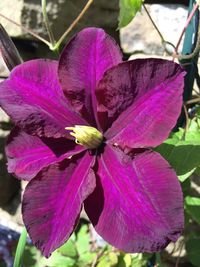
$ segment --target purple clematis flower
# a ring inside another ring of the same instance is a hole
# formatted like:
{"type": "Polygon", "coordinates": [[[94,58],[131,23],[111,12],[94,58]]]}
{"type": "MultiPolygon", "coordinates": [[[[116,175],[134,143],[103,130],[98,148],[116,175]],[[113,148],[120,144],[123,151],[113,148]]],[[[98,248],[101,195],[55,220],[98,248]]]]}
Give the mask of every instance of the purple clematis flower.
{"type": "Polygon", "coordinates": [[[83,204],[87,214],[98,233],[112,245],[126,252],[154,252],[162,249],[171,241],[176,241],[183,228],[183,201],[181,189],[176,175],[167,162],[149,147],[155,147],[165,140],[174,126],[181,110],[184,72],[178,64],[163,59],[140,59],[124,62],[119,48],[113,39],[101,29],[87,28],[78,33],[65,47],[58,62],[49,60],[32,60],[18,66],[13,70],[9,78],[0,84],[0,104],[17,126],[12,131],[7,143],[8,171],[15,174],[18,178],[30,181],[25,189],[22,208],[24,222],[33,242],[46,257],[68,239],[76,226],[83,204]]]}

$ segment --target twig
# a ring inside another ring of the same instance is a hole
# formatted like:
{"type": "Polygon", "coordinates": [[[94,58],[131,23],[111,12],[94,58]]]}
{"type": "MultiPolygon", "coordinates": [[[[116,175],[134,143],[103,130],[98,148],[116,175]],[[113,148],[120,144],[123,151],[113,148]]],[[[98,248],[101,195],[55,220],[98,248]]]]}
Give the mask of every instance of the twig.
{"type": "Polygon", "coordinates": [[[87,4],[84,7],[78,16],[71,24],[69,27],[59,39],[56,43],[55,43],[52,31],[51,30],[46,12],[46,2],[45,0],[41,0],[42,2],[42,9],[45,23],[49,36],[51,43],[32,31],[19,24],[11,19],[0,13],[0,16],[17,26],[21,28],[26,32],[30,34],[44,43],[48,46],[50,50],[55,51],[59,49],[59,47],[63,41],[69,33],[76,25],[83,16],[93,2],[93,0],[88,0],[87,4]]]}
{"type": "Polygon", "coordinates": [[[200,97],[198,97],[193,99],[192,99],[185,102],[185,105],[189,105],[200,102],[200,97]]]}
{"type": "Polygon", "coordinates": [[[182,242],[180,246],[180,250],[176,261],[175,267],[178,267],[180,259],[181,254],[184,244],[184,240],[182,240],[182,242]]]}
{"type": "Polygon", "coordinates": [[[76,25],[88,9],[93,2],[93,0],[89,0],[78,16],[72,23],[69,27],[65,32],[59,39],[56,43],[52,50],[54,50],[58,49],[61,44],[66,37],[69,33],[76,25]]]}
{"type": "Polygon", "coordinates": [[[162,42],[164,42],[164,38],[157,26],[151,16],[150,13],[149,13],[147,8],[146,7],[144,3],[143,6],[147,14],[153,25],[160,37],[162,42]]]}
{"type": "Polygon", "coordinates": [[[189,127],[189,117],[186,105],[184,104],[183,103],[183,107],[186,119],[185,131],[184,135],[184,137],[187,132],[189,127]]]}
{"type": "Polygon", "coordinates": [[[197,3],[196,3],[193,8],[190,14],[187,19],[186,23],[182,31],[176,46],[175,49],[173,57],[173,61],[178,53],[178,49],[181,42],[183,36],[189,24],[190,23],[193,16],[198,8],[199,4],[197,3]]]}
{"type": "Polygon", "coordinates": [[[51,43],[46,40],[42,37],[37,34],[31,30],[26,28],[22,25],[19,24],[11,19],[0,13],[0,16],[7,20],[8,21],[19,27],[25,31],[27,33],[28,33],[33,36],[37,39],[41,41],[47,45],[47,46],[51,47],[51,43]]]}
{"type": "Polygon", "coordinates": [[[47,32],[49,36],[50,41],[52,45],[52,48],[55,44],[55,41],[53,33],[49,23],[49,21],[46,10],[46,0],[41,0],[42,10],[44,22],[47,30],[47,32]]]}
{"type": "Polygon", "coordinates": [[[95,258],[94,259],[94,260],[91,265],[91,267],[95,267],[99,258],[103,255],[105,248],[102,248],[97,254],[95,258]]]}
{"type": "Polygon", "coordinates": [[[161,41],[164,47],[166,52],[169,54],[172,54],[167,50],[166,45],[166,44],[171,45],[175,50],[175,47],[172,43],[165,40],[162,34],[155,23],[150,14],[148,10],[145,5],[144,3],[143,6],[148,16],[154,27],[161,39],[161,41]]]}
{"type": "Polygon", "coordinates": [[[200,94],[194,87],[193,90],[199,97],[200,95],[200,94]]]}
{"type": "Polygon", "coordinates": [[[178,55],[178,58],[179,60],[190,59],[194,58],[199,52],[200,50],[200,26],[199,24],[198,35],[196,45],[194,50],[191,54],[187,55],[181,55],[183,54],[178,55]]]}

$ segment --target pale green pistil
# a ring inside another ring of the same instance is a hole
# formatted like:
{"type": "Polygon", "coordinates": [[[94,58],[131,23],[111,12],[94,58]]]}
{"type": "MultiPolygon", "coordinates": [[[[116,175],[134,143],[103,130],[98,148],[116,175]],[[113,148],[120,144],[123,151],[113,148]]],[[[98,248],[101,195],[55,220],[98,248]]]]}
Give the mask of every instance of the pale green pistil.
{"type": "Polygon", "coordinates": [[[95,149],[99,147],[103,140],[103,136],[100,131],[99,132],[96,128],[89,126],[79,125],[75,125],[75,127],[67,127],[64,129],[72,131],[70,134],[71,135],[74,137],[75,137],[75,141],[76,143],[85,147],[89,149],[95,149]]]}

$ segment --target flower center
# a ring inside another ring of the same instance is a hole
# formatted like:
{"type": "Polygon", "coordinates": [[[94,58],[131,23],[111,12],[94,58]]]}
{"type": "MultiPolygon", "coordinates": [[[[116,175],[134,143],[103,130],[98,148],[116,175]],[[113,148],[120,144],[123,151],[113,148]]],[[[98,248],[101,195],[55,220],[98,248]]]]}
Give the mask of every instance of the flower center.
{"type": "Polygon", "coordinates": [[[74,137],[75,137],[75,142],[80,145],[84,146],[89,149],[95,149],[99,147],[103,140],[103,136],[102,133],[95,128],[93,127],[81,125],[75,125],[75,127],[67,127],[64,129],[72,131],[70,134],[71,135],[74,137]]]}

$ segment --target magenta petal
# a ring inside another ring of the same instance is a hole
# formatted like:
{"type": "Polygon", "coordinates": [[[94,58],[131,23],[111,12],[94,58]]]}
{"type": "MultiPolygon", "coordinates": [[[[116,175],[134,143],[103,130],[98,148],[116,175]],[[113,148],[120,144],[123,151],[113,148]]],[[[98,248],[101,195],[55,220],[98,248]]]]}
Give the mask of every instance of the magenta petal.
{"type": "Polygon", "coordinates": [[[8,163],[8,171],[15,174],[19,178],[25,180],[31,180],[42,168],[47,166],[50,164],[61,161],[65,158],[71,157],[76,154],[82,152],[85,148],[76,144],[74,141],[63,138],[59,138],[55,139],[51,138],[41,138],[34,136],[29,135],[15,127],[12,131],[7,142],[6,148],[6,152],[8,163]]]}
{"type": "Polygon", "coordinates": [[[33,133],[40,136],[53,137],[69,136],[67,132],[64,128],[68,126],[73,126],[76,124],[85,124],[85,121],[80,118],[68,108],[66,101],[57,79],[57,62],[48,60],[32,60],[17,66],[11,73],[10,77],[0,84],[0,105],[11,118],[15,124],[29,133],[33,133]]]}
{"type": "Polygon", "coordinates": [[[91,194],[95,187],[95,176],[91,168],[93,166],[95,158],[86,153],[82,159],[75,156],[70,160],[65,160],[62,162],[54,164],[43,170],[32,180],[29,183],[25,190],[22,209],[24,222],[30,236],[35,246],[41,251],[44,256],[49,257],[51,253],[68,239],[73,231],[77,223],[83,202],[88,195],[91,194]]]}
{"type": "Polygon", "coordinates": [[[102,77],[105,71],[115,65],[122,61],[122,56],[119,48],[115,41],[101,29],[93,28],[86,28],[73,37],[72,39],[62,52],[59,62],[58,74],[62,88],[66,97],[75,110],[79,112],[87,121],[94,125],[94,113],[96,113],[96,106],[95,89],[98,82],[102,77]]]}
{"type": "Polygon", "coordinates": [[[158,153],[149,151],[136,155],[126,155],[121,150],[107,146],[103,155],[98,159],[97,181],[97,185],[93,193],[89,196],[85,202],[85,208],[87,213],[97,232],[107,241],[114,246],[126,252],[151,252],[158,251],[165,247],[171,241],[176,241],[183,229],[184,220],[183,215],[183,199],[181,189],[177,177],[175,173],[168,164],[158,153]]]}
{"type": "Polygon", "coordinates": [[[132,147],[143,147],[156,146],[166,139],[169,133],[175,124],[181,109],[182,101],[182,95],[184,83],[184,73],[180,65],[170,61],[158,59],[139,59],[120,64],[108,71],[100,82],[97,89],[98,113],[103,125],[104,129],[111,126],[105,134],[106,139],[113,139],[109,142],[118,144],[124,148],[125,146],[132,147]]]}

